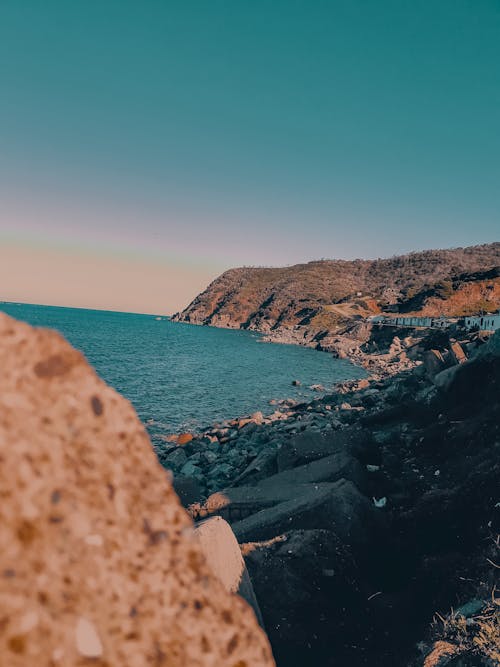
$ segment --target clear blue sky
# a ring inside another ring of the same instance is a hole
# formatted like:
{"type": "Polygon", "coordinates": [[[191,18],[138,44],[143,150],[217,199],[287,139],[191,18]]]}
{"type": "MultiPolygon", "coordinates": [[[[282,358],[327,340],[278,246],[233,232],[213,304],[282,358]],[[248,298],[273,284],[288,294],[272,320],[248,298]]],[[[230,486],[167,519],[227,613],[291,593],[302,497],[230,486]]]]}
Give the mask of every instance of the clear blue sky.
{"type": "Polygon", "coordinates": [[[498,240],[500,204],[500,2],[491,0],[216,0],[193,2],[186,0],[4,0],[0,8],[0,242],[69,252],[78,251],[197,269],[201,281],[227,267],[242,264],[282,264],[322,257],[376,257],[428,247],[450,247],[498,240]]]}

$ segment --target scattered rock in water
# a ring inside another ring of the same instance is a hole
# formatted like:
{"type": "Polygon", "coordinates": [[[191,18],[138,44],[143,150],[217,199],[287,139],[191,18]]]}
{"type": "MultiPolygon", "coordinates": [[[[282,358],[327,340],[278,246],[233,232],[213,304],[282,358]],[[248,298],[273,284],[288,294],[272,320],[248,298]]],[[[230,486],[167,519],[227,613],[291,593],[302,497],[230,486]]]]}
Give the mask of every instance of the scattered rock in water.
{"type": "Polygon", "coordinates": [[[190,442],[192,441],[194,436],[190,433],[182,433],[177,436],[177,444],[180,445],[185,445],[190,442]]]}
{"type": "MultiPolygon", "coordinates": [[[[245,436],[255,431],[258,427],[255,421],[251,418],[246,418],[238,420],[238,428],[240,431],[245,428],[245,436]]],[[[237,436],[236,432],[233,436],[237,436]]]]}

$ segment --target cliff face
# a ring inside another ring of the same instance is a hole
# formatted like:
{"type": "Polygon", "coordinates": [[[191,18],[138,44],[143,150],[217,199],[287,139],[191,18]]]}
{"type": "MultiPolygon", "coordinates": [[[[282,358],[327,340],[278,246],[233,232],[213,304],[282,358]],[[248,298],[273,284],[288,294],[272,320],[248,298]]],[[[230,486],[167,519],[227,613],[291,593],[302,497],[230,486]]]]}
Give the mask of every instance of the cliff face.
{"type": "Polygon", "coordinates": [[[54,332],[32,328],[0,314],[0,577],[0,664],[15,667],[73,665],[154,667],[195,667],[249,665],[268,667],[274,664],[267,641],[248,606],[239,597],[228,594],[209,569],[194,538],[191,521],[181,507],[131,405],[100,380],[79,353],[54,332]]]}
{"type": "MultiPolygon", "coordinates": [[[[227,271],[218,278],[182,312],[175,315],[174,320],[215,326],[253,329],[265,332],[299,325],[317,330],[330,329],[341,323],[388,309],[409,311],[414,303],[420,308],[434,295],[443,302],[467,282],[486,280],[483,291],[469,308],[474,309],[479,302],[492,295],[491,304],[498,304],[498,286],[492,294],[485,291],[492,280],[498,285],[498,275],[485,276],[481,274],[500,266],[500,243],[448,250],[431,250],[387,259],[346,261],[338,260],[325,260],[281,268],[240,268],[227,271]]],[[[460,306],[460,310],[467,309],[465,301],[460,306]]]]}

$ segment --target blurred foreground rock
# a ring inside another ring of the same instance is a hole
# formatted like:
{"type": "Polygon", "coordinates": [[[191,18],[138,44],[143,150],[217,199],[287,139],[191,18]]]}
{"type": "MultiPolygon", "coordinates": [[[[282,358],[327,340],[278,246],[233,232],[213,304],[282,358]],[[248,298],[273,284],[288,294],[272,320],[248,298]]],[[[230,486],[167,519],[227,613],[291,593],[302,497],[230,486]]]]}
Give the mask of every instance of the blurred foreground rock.
{"type": "Polygon", "coordinates": [[[188,516],[181,507],[164,470],[159,466],[144,430],[130,404],[99,380],[82,356],[54,332],[32,328],[0,314],[0,546],[0,664],[14,667],[91,665],[95,667],[188,666],[266,666],[274,664],[266,638],[249,607],[238,597],[227,592],[206,564],[188,516]]]}

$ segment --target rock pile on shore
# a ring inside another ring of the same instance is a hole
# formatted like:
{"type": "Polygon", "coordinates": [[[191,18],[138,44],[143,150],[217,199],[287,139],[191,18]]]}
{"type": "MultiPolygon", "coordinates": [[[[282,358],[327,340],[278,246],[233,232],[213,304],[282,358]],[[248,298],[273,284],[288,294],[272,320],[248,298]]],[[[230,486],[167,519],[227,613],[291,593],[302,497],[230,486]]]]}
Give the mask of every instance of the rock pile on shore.
{"type": "MultiPolygon", "coordinates": [[[[363,351],[358,347],[359,357],[353,354],[353,358],[370,370],[370,377],[338,383],[334,393],[324,394],[324,390],[318,398],[308,402],[286,399],[278,401],[274,412],[266,417],[260,411],[244,417],[229,420],[204,430],[199,434],[186,434],[154,437],[155,449],[161,463],[174,472],[179,489],[184,489],[183,478],[191,478],[189,488],[196,491],[193,495],[206,496],[235,481],[239,483],[248,477],[265,476],[278,471],[275,462],[277,450],[294,435],[306,430],[327,434],[355,421],[363,411],[398,397],[394,392],[401,380],[391,378],[422,367],[415,375],[426,385],[429,374],[433,375],[457,363],[449,348],[440,354],[441,360],[430,365],[426,350],[435,339],[425,342],[425,332],[402,338],[383,330],[384,348],[379,337],[376,351],[363,351]]],[[[457,342],[451,343],[446,338],[446,346],[461,347],[457,342]]],[[[469,344],[472,353],[478,341],[469,344]]]]}
{"type": "MultiPolygon", "coordinates": [[[[414,355],[413,363],[401,373],[343,384],[337,392],[305,404],[290,406],[284,420],[244,419],[208,431],[182,447],[185,457],[176,471],[179,486],[191,484],[190,511],[195,518],[217,515],[227,518],[241,544],[278,664],[284,667],[301,667],[306,664],[337,665],[419,665],[437,648],[433,641],[447,641],[453,649],[439,665],[460,655],[483,666],[492,664],[500,619],[493,600],[500,549],[500,333],[487,343],[473,336],[459,344],[445,336],[418,341],[418,351],[403,341],[392,353],[414,355]],[[436,612],[444,619],[455,608],[477,599],[482,614],[493,620],[486,630],[492,637],[480,646],[473,638],[481,631],[482,619],[471,614],[467,622],[471,637],[463,644],[449,632],[449,621],[427,634],[436,612]],[[429,363],[427,352],[437,350],[441,358],[439,364],[429,363]]],[[[165,462],[177,452],[179,447],[167,450],[165,462]]]]}

